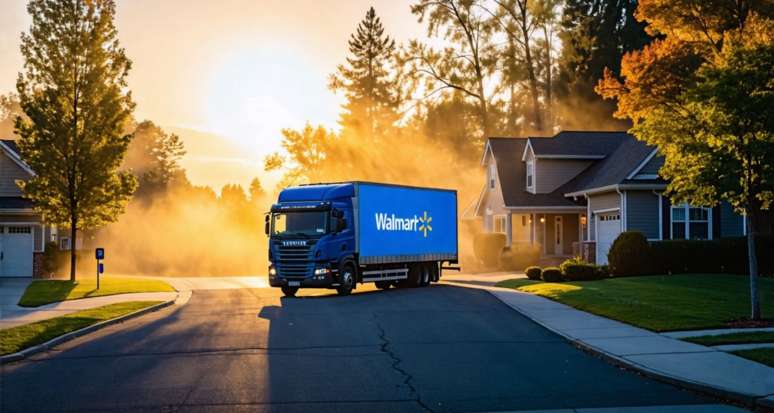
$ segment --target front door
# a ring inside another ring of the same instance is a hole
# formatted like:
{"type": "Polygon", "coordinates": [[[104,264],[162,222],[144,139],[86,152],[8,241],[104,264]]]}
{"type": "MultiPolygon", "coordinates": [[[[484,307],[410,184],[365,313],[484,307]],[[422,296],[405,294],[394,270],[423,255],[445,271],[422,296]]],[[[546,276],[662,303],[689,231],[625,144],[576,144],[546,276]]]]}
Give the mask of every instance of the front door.
{"type": "Polygon", "coordinates": [[[563,248],[563,221],[562,216],[556,216],[554,224],[555,237],[554,242],[555,243],[554,248],[554,254],[559,256],[564,255],[563,248]]]}

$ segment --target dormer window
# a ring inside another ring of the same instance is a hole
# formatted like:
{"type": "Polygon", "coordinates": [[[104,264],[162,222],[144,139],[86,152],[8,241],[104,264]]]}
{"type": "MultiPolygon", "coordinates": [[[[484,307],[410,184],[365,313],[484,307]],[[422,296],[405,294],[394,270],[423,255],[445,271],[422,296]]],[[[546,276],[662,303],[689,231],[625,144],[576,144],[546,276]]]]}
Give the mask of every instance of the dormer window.
{"type": "Polygon", "coordinates": [[[496,169],[494,164],[489,165],[489,176],[488,181],[489,189],[494,191],[496,182],[495,183],[496,175],[496,169]]]}
{"type": "Polygon", "coordinates": [[[527,160],[526,163],[526,185],[527,189],[533,189],[534,187],[534,161],[532,160],[527,160]]]}

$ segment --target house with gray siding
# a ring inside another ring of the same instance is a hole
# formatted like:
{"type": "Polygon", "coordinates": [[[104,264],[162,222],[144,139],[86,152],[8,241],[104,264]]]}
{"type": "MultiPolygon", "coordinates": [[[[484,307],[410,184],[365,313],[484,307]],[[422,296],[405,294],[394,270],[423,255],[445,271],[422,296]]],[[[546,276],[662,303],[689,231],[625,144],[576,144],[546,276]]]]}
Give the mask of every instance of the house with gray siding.
{"type": "Polygon", "coordinates": [[[656,150],[625,132],[563,131],[552,137],[488,138],[480,165],[486,169],[486,182],[475,208],[476,215],[481,217],[485,231],[505,233],[508,247],[521,243],[540,246],[543,256],[561,258],[580,255],[590,262],[607,263],[607,254],[613,241],[621,232],[629,230],[640,231],[650,240],[681,239],[709,239],[745,235],[745,221],[727,203],[711,208],[681,204],[673,206],[664,194],[667,183],[657,173],[665,161],[656,150]]]}
{"type": "Polygon", "coordinates": [[[41,275],[42,256],[48,241],[58,242],[57,233],[56,228],[43,224],[40,216],[33,211],[32,203],[23,197],[17,182],[26,180],[34,176],[34,172],[24,163],[19,154],[15,141],[11,140],[0,140],[0,277],[29,277],[41,275]]]}

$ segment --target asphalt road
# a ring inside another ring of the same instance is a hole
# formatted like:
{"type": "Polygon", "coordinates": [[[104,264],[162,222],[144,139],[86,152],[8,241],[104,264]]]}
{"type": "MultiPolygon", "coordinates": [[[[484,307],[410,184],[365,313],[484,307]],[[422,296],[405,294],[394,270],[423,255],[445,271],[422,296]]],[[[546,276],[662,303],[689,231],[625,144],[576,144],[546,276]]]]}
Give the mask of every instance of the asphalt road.
{"type": "Polygon", "coordinates": [[[382,291],[361,291],[349,297],[338,297],[327,291],[302,292],[300,298],[281,298],[278,290],[262,288],[248,289],[197,290],[185,306],[176,306],[115,326],[65,344],[34,359],[4,366],[0,375],[0,411],[7,412],[82,410],[107,411],[316,411],[481,411],[696,404],[713,402],[692,393],[621,370],[578,349],[510,309],[485,291],[436,284],[430,288],[382,291]]]}

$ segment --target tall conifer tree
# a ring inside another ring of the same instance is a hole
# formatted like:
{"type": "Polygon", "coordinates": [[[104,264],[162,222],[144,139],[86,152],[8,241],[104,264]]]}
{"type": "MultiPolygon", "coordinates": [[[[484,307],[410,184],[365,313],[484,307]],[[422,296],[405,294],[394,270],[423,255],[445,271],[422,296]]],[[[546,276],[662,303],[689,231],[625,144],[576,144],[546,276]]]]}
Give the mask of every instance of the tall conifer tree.
{"type": "Polygon", "coordinates": [[[353,133],[357,136],[372,140],[381,136],[397,121],[396,109],[398,102],[398,94],[390,73],[391,62],[396,47],[394,39],[385,34],[385,29],[372,6],[367,12],[348,42],[350,56],[346,57],[347,65],[339,65],[335,74],[331,75],[329,87],[334,91],[343,90],[347,99],[341,119],[344,134],[353,133]]]}

